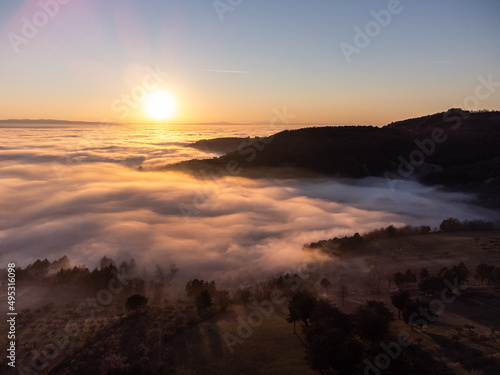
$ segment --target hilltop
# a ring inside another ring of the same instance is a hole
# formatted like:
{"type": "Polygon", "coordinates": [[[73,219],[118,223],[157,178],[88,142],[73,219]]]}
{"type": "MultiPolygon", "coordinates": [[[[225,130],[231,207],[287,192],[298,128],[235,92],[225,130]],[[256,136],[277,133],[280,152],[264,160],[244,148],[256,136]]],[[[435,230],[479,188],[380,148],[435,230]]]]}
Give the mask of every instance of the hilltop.
{"type": "Polygon", "coordinates": [[[259,138],[236,138],[197,141],[192,147],[219,152],[223,150],[228,153],[217,158],[202,160],[191,160],[166,166],[162,169],[181,171],[200,176],[208,174],[236,175],[254,178],[289,178],[319,176],[326,176],[350,178],[385,177],[390,187],[396,186],[399,182],[415,178],[421,183],[444,186],[451,189],[480,193],[483,204],[500,206],[500,202],[495,194],[500,185],[500,112],[470,112],[459,109],[452,109],[446,112],[395,122],[382,127],[356,126],[315,127],[283,131],[269,137],[259,138]]]}

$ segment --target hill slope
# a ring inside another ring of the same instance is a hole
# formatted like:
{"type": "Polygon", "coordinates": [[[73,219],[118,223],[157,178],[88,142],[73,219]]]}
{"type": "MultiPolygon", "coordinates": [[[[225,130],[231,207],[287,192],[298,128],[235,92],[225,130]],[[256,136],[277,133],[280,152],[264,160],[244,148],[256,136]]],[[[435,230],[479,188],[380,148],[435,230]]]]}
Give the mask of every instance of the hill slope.
{"type": "Polygon", "coordinates": [[[221,173],[253,177],[296,177],[316,175],[357,178],[372,176],[386,177],[390,181],[416,177],[421,183],[442,185],[462,190],[485,191],[489,195],[500,187],[500,112],[472,113],[454,109],[447,112],[392,123],[382,128],[365,126],[322,127],[283,131],[270,137],[258,139],[236,139],[205,141],[193,147],[220,148],[222,144],[232,152],[218,158],[203,160],[192,160],[166,166],[166,170],[178,170],[200,175],[208,173],[221,173]]]}

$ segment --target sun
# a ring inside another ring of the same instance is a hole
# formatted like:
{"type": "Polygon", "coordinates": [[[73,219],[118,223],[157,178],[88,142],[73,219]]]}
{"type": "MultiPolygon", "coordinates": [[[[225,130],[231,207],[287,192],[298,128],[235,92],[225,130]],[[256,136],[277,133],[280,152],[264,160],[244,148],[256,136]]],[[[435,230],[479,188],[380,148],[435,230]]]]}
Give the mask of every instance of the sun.
{"type": "Polygon", "coordinates": [[[155,120],[166,120],[172,118],[175,114],[177,108],[177,104],[175,98],[168,92],[164,90],[156,90],[149,93],[146,97],[143,102],[143,109],[145,113],[150,119],[155,120]]]}

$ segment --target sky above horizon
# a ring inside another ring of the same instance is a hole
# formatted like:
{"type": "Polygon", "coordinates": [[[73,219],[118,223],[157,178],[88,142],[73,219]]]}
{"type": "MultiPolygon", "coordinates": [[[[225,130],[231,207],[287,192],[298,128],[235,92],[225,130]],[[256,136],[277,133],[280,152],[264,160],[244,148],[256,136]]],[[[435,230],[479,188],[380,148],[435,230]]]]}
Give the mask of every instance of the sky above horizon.
{"type": "Polygon", "coordinates": [[[278,111],[294,115],[292,122],[306,123],[383,125],[392,121],[443,111],[454,106],[469,109],[500,109],[500,0],[433,0],[335,1],[261,0],[168,0],[36,0],[0,2],[0,119],[43,118],[89,121],[148,122],[152,120],[142,101],[151,91],[161,88],[169,92],[176,102],[176,112],[165,123],[207,122],[260,123],[273,122],[278,111]]]}

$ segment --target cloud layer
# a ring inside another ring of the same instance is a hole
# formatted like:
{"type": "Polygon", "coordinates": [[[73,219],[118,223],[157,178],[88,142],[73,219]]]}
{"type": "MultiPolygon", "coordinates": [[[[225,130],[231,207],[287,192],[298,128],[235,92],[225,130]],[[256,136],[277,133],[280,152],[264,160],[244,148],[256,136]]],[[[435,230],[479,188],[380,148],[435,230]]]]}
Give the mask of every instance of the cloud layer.
{"type": "Polygon", "coordinates": [[[103,254],[119,260],[132,258],[151,269],[157,264],[166,265],[176,263],[186,277],[207,277],[230,280],[240,276],[275,272],[300,265],[308,255],[301,250],[303,244],[340,235],[349,235],[392,224],[439,225],[440,221],[451,216],[463,219],[498,219],[498,215],[486,209],[472,206],[465,194],[446,194],[413,182],[401,183],[395,192],[391,192],[384,180],[375,178],[353,181],[343,181],[331,179],[287,180],[251,180],[240,178],[229,178],[216,182],[196,179],[182,174],[161,172],[140,172],[121,163],[135,155],[143,155],[143,164],[158,159],[165,163],[164,151],[171,148],[175,160],[188,150],[175,144],[180,139],[166,141],[165,148],[123,136],[115,139],[114,143],[89,152],[99,154],[101,159],[86,157],[70,166],[62,163],[63,173],[55,173],[54,162],[73,141],[56,130],[51,137],[60,137],[59,141],[49,138],[45,141],[27,136],[25,140],[18,134],[14,143],[5,143],[0,159],[0,250],[2,263],[13,260],[23,266],[39,258],[57,259],[66,253],[75,264],[96,265],[103,254]],[[191,210],[188,218],[181,214],[182,207],[191,210]]]}

